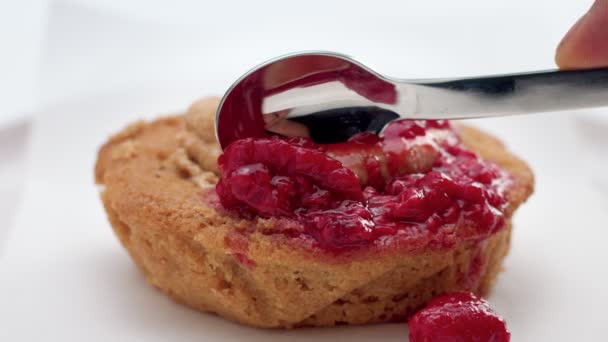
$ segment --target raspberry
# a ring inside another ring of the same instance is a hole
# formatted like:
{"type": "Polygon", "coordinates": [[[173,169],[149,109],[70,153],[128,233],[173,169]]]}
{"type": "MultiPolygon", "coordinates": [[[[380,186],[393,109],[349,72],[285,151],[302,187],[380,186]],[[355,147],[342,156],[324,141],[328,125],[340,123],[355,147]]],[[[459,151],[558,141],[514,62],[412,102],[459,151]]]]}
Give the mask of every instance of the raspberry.
{"type": "Polygon", "coordinates": [[[387,139],[394,138],[401,138],[412,139],[418,136],[422,136],[426,134],[426,130],[424,125],[424,121],[410,120],[397,120],[388,125],[382,132],[382,137],[387,139]]]}
{"type": "Polygon", "coordinates": [[[370,245],[381,236],[396,235],[401,239],[399,243],[415,249],[427,246],[436,249],[452,246],[464,239],[482,239],[496,232],[504,226],[505,219],[502,211],[506,200],[503,192],[509,180],[496,165],[484,161],[463,146],[457,137],[436,142],[426,130],[451,130],[448,121],[425,121],[399,120],[391,122],[380,136],[369,132],[355,135],[347,142],[330,145],[318,145],[308,138],[282,138],[244,139],[233,142],[218,160],[221,178],[216,188],[222,206],[236,211],[246,217],[289,217],[300,228],[288,230],[293,235],[302,234],[313,238],[321,248],[334,252],[370,245]],[[363,191],[360,180],[365,182],[363,191]]]}
{"type": "Polygon", "coordinates": [[[510,340],[510,334],[503,319],[494,311],[484,299],[477,297],[469,292],[457,292],[437,297],[430,301],[427,306],[414,315],[409,322],[409,338],[411,342],[430,342],[434,341],[455,342],[506,342],[510,340]]]}
{"type": "MultiPolygon", "coordinates": [[[[274,138],[254,139],[250,138],[236,141],[229,146],[219,158],[218,163],[221,173],[230,177],[231,173],[236,170],[252,164],[264,164],[272,173],[290,176],[306,176],[312,180],[321,187],[346,198],[358,200],[362,199],[362,191],[357,176],[350,170],[343,167],[341,163],[329,157],[325,154],[317,150],[292,144],[286,141],[274,138]]],[[[255,176],[251,176],[249,181],[256,182],[255,176]]]]}

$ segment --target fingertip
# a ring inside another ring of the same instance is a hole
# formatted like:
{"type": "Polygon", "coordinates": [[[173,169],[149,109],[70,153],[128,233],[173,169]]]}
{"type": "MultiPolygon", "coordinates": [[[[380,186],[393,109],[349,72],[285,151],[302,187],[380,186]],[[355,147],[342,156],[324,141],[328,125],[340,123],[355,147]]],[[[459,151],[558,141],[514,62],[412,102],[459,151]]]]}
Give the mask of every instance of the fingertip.
{"type": "Polygon", "coordinates": [[[582,17],[577,22],[564,37],[556,49],[555,61],[558,66],[563,69],[590,68],[604,66],[608,66],[608,0],[597,0],[588,12],[582,17]]]}
{"type": "Polygon", "coordinates": [[[577,44],[578,35],[577,33],[584,17],[579,19],[576,23],[565,35],[557,46],[554,59],[555,59],[555,62],[560,69],[564,69],[571,68],[573,63],[576,64],[579,59],[574,53],[577,50],[573,47],[577,44]]]}

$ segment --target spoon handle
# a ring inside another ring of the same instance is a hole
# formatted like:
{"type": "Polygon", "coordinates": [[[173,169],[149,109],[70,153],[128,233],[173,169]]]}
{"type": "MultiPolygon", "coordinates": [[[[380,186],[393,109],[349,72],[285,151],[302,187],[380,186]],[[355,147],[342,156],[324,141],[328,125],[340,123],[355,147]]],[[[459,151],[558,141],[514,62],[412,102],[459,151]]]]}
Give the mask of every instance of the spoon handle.
{"type": "Polygon", "coordinates": [[[573,70],[555,70],[516,74],[445,80],[397,81],[397,88],[400,95],[400,113],[406,113],[407,118],[434,119],[454,119],[488,117],[552,111],[569,110],[596,107],[608,106],[608,68],[573,70]]]}

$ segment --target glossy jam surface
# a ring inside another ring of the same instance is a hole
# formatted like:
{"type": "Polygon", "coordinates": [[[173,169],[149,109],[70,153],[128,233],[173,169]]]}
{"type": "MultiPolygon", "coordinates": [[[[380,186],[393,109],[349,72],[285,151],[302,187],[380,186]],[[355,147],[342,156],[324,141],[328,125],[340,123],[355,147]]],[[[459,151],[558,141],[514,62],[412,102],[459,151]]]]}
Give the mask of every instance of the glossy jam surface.
{"type": "Polygon", "coordinates": [[[462,145],[458,136],[449,123],[444,121],[422,121],[400,120],[389,124],[380,136],[368,133],[359,134],[346,143],[327,145],[318,145],[305,138],[270,138],[237,140],[224,150],[218,161],[221,177],[216,189],[222,206],[247,218],[279,218],[276,231],[266,234],[281,234],[311,240],[317,246],[333,252],[337,252],[374,245],[378,246],[394,244],[413,250],[423,248],[449,248],[465,239],[482,240],[504,227],[505,191],[510,182],[508,175],[494,164],[481,159],[462,145]]]}
{"type": "Polygon", "coordinates": [[[468,292],[458,292],[435,297],[426,307],[414,315],[408,323],[410,331],[409,338],[411,342],[432,342],[436,341],[451,342],[506,342],[510,340],[510,334],[503,319],[499,317],[495,311],[491,309],[486,301],[468,292]]]}

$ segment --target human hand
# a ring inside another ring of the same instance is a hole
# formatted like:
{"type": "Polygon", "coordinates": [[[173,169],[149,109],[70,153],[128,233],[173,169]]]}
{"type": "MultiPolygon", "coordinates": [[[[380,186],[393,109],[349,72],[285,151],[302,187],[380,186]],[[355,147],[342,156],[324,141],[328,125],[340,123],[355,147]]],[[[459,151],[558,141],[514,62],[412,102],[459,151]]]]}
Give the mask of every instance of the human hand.
{"type": "Polygon", "coordinates": [[[576,69],[585,68],[604,67],[608,66],[608,0],[596,0],[590,9],[570,30],[565,36],[557,48],[555,57],[557,65],[562,69],[576,69]]]}

